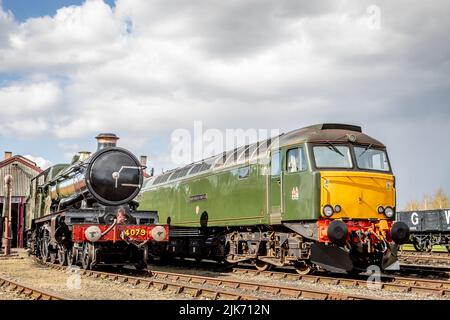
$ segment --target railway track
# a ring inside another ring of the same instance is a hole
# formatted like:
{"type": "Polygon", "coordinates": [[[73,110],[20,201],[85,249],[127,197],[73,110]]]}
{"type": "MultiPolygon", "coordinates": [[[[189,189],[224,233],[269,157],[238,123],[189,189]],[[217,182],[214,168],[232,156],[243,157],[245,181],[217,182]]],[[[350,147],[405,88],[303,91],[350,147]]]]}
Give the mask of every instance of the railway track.
{"type": "Polygon", "coordinates": [[[27,285],[22,284],[4,277],[5,276],[0,276],[0,288],[18,293],[21,296],[27,298],[31,300],[65,300],[67,299],[58,295],[39,289],[33,288],[27,285]]]}
{"type": "MultiPolygon", "coordinates": [[[[211,277],[180,273],[153,270],[147,275],[140,277],[113,272],[115,273],[79,269],[81,275],[144,286],[148,288],[154,287],[160,290],[169,290],[179,294],[186,294],[196,298],[241,300],[282,299],[307,299],[330,300],[372,300],[381,298],[374,296],[356,295],[345,293],[302,288],[295,286],[283,286],[237,280],[220,279],[216,277],[211,277]]],[[[388,275],[382,275],[378,284],[371,287],[391,292],[405,293],[450,298],[450,281],[388,275]]],[[[301,281],[312,284],[331,285],[367,289],[368,287],[367,277],[351,278],[340,276],[334,277],[326,275],[301,275],[292,272],[274,271],[261,271],[245,268],[233,268],[229,270],[235,275],[247,277],[261,276],[275,280],[296,281],[301,281]]],[[[50,267],[60,270],[68,269],[59,265],[44,263],[50,267]]],[[[204,271],[211,271],[210,267],[204,271]]]]}
{"type": "MultiPolygon", "coordinates": [[[[380,279],[380,284],[379,289],[394,292],[399,292],[431,295],[438,297],[449,297],[450,283],[448,276],[445,272],[446,269],[441,267],[431,267],[411,265],[404,265],[402,268],[402,274],[383,274],[380,279]],[[427,279],[415,276],[405,276],[405,273],[416,273],[430,275],[439,274],[438,279],[427,279]]],[[[232,272],[238,275],[258,276],[259,275],[276,280],[297,281],[301,281],[319,284],[329,284],[333,285],[337,284],[342,286],[353,287],[367,288],[367,276],[350,277],[347,275],[339,275],[334,277],[327,274],[300,275],[293,270],[287,269],[280,271],[260,271],[256,270],[252,267],[247,268],[243,267],[227,269],[212,263],[204,262],[208,267],[202,267],[205,271],[232,272]]],[[[199,269],[199,265],[189,261],[183,261],[183,266],[185,265],[189,268],[199,269]]]]}
{"type": "Polygon", "coordinates": [[[409,252],[403,251],[399,256],[400,261],[404,264],[409,264],[429,266],[437,266],[446,267],[450,269],[450,253],[431,253],[413,252],[409,252]]]}
{"type": "MultiPolygon", "coordinates": [[[[306,288],[264,284],[246,281],[221,279],[210,277],[176,273],[159,271],[151,271],[147,276],[139,277],[129,275],[99,271],[87,270],[79,270],[80,275],[96,278],[127,283],[137,286],[138,285],[148,288],[154,287],[160,290],[170,290],[177,294],[186,294],[196,298],[205,298],[215,300],[223,299],[232,300],[263,300],[286,299],[336,300],[379,300],[379,297],[359,295],[306,288]]],[[[59,270],[67,271],[67,267],[41,262],[47,266],[59,270]]]]}
{"type": "MultiPolygon", "coordinates": [[[[450,297],[450,281],[421,279],[416,278],[389,276],[384,275],[381,276],[378,288],[386,291],[407,293],[424,294],[442,297],[450,297]]],[[[261,276],[268,277],[279,280],[294,281],[301,281],[318,284],[327,284],[354,287],[367,288],[368,284],[367,279],[359,279],[340,277],[334,277],[318,275],[301,275],[293,273],[269,271],[260,271],[249,269],[234,268],[233,273],[241,275],[256,276],[261,276]]]]}

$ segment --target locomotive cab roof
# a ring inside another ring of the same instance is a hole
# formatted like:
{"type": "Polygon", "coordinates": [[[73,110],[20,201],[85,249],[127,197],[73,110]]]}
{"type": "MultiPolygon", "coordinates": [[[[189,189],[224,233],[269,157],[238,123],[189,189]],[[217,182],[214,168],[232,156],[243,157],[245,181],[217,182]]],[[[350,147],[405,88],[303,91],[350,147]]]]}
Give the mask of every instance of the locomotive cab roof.
{"type": "Polygon", "coordinates": [[[312,143],[321,143],[334,142],[336,143],[349,141],[350,136],[354,137],[354,143],[383,148],[386,146],[381,142],[363,133],[361,127],[353,125],[343,124],[335,124],[325,123],[306,127],[289,132],[280,136],[280,146],[289,145],[297,143],[303,143],[307,142],[312,143]]]}

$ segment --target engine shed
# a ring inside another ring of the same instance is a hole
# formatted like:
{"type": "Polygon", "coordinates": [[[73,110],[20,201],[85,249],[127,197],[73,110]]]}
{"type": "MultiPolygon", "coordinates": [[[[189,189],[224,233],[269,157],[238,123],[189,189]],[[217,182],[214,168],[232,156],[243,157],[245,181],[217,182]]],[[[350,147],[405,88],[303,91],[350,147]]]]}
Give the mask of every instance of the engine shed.
{"type": "Polygon", "coordinates": [[[0,230],[0,237],[3,237],[3,221],[8,213],[5,207],[7,200],[4,179],[7,175],[11,175],[13,179],[12,183],[11,198],[11,215],[12,247],[23,248],[24,244],[23,236],[25,216],[25,204],[30,192],[30,183],[32,179],[43,171],[34,162],[20,155],[14,155],[10,152],[4,152],[4,159],[0,163],[0,215],[1,219],[0,230]]]}

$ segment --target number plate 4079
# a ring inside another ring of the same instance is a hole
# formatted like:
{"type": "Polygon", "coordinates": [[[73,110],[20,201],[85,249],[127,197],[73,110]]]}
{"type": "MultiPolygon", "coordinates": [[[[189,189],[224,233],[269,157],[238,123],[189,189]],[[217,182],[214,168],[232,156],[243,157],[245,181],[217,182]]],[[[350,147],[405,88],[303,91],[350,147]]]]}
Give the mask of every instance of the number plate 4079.
{"type": "Polygon", "coordinates": [[[147,234],[147,230],[143,228],[134,228],[132,229],[126,229],[124,233],[125,233],[125,235],[129,237],[138,236],[145,236],[147,234]]]}

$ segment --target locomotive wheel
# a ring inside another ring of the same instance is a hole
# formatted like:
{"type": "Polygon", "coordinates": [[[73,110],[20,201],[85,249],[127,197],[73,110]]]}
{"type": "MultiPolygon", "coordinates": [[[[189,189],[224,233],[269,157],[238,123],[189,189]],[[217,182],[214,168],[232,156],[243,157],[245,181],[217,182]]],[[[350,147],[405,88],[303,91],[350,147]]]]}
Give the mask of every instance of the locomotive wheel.
{"type": "MultiPolygon", "coordinates": [[[[202,257],[195,257],[195,261],[198,263],[201,263],[203,259],[202,257]]],[[[450,248],[449,249],[450,251],[450,248]]]]}
{"type": "Polygon", "coordinates": [[[299,262],[295,262],[294,265],[296,272],[301,275],[306,275],[312,273],[313,269],[311,266],[302,261],[297,261],[299,262]]]}
{"type": "Polygon", "coordinates": [[[67,264],[67,252],[68,250],[66,248],[61,246],[61,247],[58,248],[58,261],[61,266],[66,266],[67,264]]]}
{"type": "Polygon", "coordinates": [[[55,264],[57,259],[57,252],[50,252],[50,263],[55,264]]]}
{"type": "Polygon", "coordinates": [[[272,264],[270,264],[266,262],[260,260],[256,260],[255,262],[255,266],[258,271],[267,271],[271,269],[272,269],[272,264]]]}
{"type": "Polygon", "coordinates": [[[75,249],[71,248],[73,249],[68,249],[66,254],[67,266],[69,266],[69,267],[74,265],[77,263],[75,263],[73,251],[75,249]]]}
{"type": "Polygon", "coordinates": [[[41,257],[43,261],[44,262],[48,262],[50,257],[49,249],[48,247],[48,243],[46,239],[42,239],[44,240],[41,240],[40,249],[41,257]]]}
{"type": "Polygon", "coordinates": [[[230,270],[234,268],[237,264],[235,263],[229,262],[225,260],[223,260],[222,263],[223,263],[223,267],[226,269],[230,270]]]}
{"type": "Polygon", "coordinates": [[[141,263],[135,264],[135,266],[134,266],[136,270],[140,271],[146,269],[147,267],[147,263],[144,261],[139,262],[141,263]]]}
{"type": "Polygon", "coordinates": [[[86,270],[92,269],[91,268],[91,264],[92,262],[90,254],[90,247],[91,245],[87,243],[86,242],[83,246],[83,251],[81,256],[81,260],[82,268],[86,270]]]}

